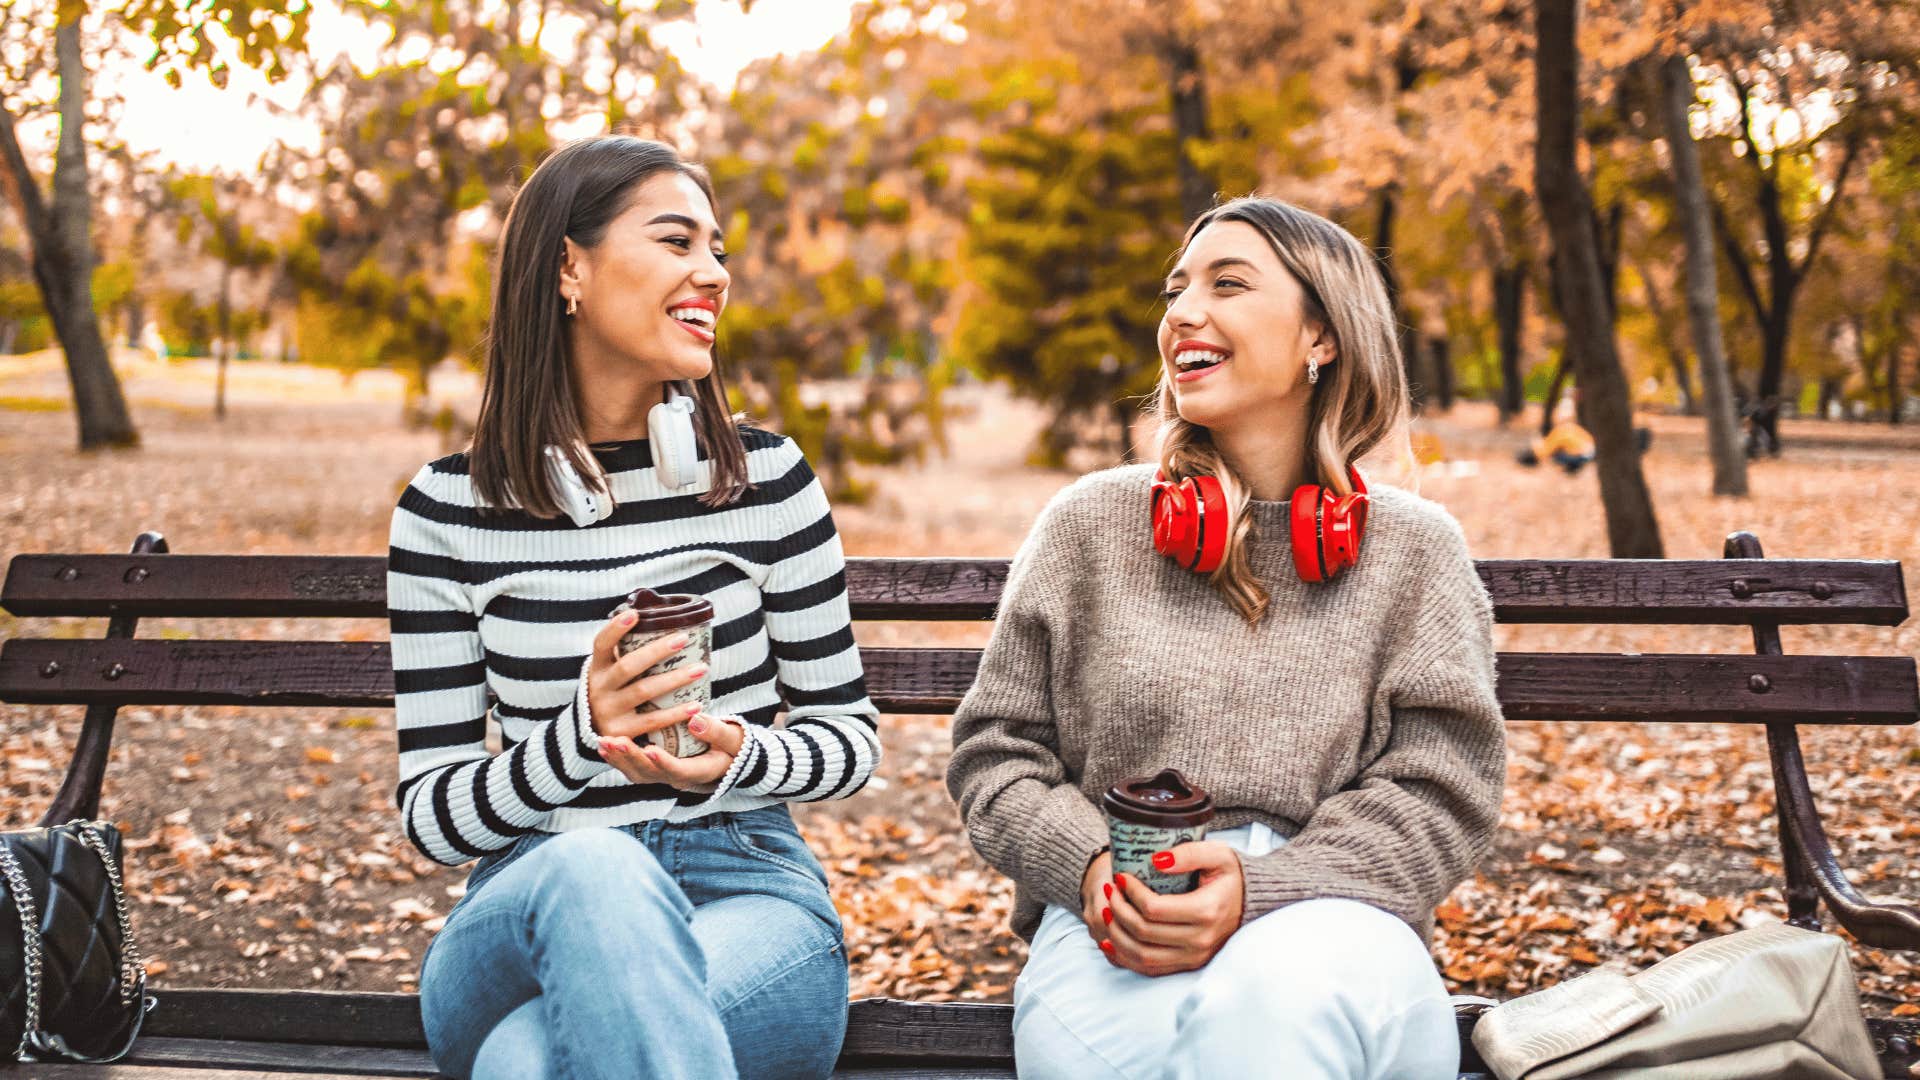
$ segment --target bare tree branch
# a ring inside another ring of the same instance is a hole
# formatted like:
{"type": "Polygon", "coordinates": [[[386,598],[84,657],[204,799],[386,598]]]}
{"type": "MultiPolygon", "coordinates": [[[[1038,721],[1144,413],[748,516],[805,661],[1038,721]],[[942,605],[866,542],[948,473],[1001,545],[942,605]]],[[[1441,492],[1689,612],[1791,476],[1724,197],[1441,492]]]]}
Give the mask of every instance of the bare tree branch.
{"type": "Polygon", "coordinates": [[[1863,142],[1857,127],[1850,127],[1846,140],[1841,163],[1836,173],[1832,193],[1809,233],[1805,256],[1794,272],[1796,279],[1803,277],[1811,268],[1818,254],[1821,243],[1836,214],[1849,176],[1863,142]]]}

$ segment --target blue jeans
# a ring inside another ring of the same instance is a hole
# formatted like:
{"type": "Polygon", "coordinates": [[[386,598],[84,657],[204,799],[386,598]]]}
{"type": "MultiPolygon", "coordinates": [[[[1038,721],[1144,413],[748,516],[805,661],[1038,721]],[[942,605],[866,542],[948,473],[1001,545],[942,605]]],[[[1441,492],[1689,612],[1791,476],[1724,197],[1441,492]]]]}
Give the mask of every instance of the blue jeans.
{"type": "Polygon", "coordinates": [[[436,1066],[455,1078],[621,1078],[828,1077],[846,1031],[848,979],[842,931],[823,873],[782,805],[671,824],[660,821],[522,837],[510,849],[482,858],[422,964],[421,1005],[427,1038],[436,1066]]]}

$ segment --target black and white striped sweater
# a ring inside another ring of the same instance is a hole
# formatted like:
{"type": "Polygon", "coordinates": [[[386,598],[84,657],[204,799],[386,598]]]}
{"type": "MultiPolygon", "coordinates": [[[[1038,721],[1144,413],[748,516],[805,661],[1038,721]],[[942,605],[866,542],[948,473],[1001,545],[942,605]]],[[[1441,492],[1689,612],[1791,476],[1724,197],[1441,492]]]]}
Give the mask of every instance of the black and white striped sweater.
{"type": "Polygon", "coordinates": [[[775,802],[844,798],[866,784],[880,755],[875,716],[849,622],[842,549],[821,485],[791,439],[743,426],[751,488],[736,504],[713,509],[696,501],[710,484],[710,465],[702,458],[696,485],[674,492],[657,480],[644,439],[593,447],[618,505],[610,518],[581,529],[565,517],[544,521],[517,510],[480,512],[466,454],[455,454],[424,466],[404,492],[393,517],[388,584],[400,765],[396,798],[408,837],[425,855],[450,866],[507,847],[520,835],[752,809],[775,802]],[[741,717],[749,734],[731,769],[711,795],[631,782],[600,758],[582,680],[591,640],[626,593],[638,587],[704,595],[714,606],[711,715],[741,717]],[[500,753],[486,746],[489,714],[501,730],[500,753]],[[774,724],[783,696],[789,709],[784,728],[774,724]]]}

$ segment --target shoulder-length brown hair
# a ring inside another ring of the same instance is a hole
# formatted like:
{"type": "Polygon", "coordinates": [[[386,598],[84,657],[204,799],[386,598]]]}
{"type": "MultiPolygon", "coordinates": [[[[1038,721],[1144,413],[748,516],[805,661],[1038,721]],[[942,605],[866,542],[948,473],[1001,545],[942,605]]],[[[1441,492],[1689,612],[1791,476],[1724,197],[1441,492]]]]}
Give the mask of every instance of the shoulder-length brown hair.
{"type": "MultiPolygon", "coordinates": [[[[1302,287],[1302,316],[1308,324],[1330,330],[1337,346],[1336,361],[1322,368],[1317,383],[1305,384],[1308,393],[1307,452],[1317,483],[1341,496],[1352,493],[1348,467],[1384,443],[1403,461],[1410,459],[1408,392],[1392,307],[1375,255],[1345,229],[1320,215],[1272,198],[1247,197],[1229,201],[1199,216],[1188,229],[1182,250],[1208,225],[1225,221],[1246,222],[1262,234],[1281,263],[1302,287]]],[[[1211,575],[1211,583],[1250,624],[1263,619],[1270,597],[1253,572],[1246,551],[1253,527],[1248,508],[1252,490],[1227,466],[1207,429],[1180,418],[1164,366],[1157,395],[1162,469],[1173,478],[1212,474],[1220,480],[1233,524],[1223,562],[1211,575]]]]}
{"type": "MultiPolygon", "coordinates": [[[[588,486],[611,498],[608,479],[586,445],[559,277],[567,238],[588,250],[597,246],[643,182],[665,171],[692,177],[713,203],[713,189],[707,172],[662,143],[616,134],[570,142],[544,160],[515,195],[505,222],[495,273],[482,402],[469,453],[474,488],[489,508],[517,507],[539,518],[556,518],[564,512],[545,463],[545,447],[558,446],[588,486]]],[[[700,499],[712,507],[736,501],[748,487],[745,450],[729,408],[718,351],[711,372],[697,382],[673,384],[695,400],[696,445],[711,464],[713,485],[700,499]]]]}

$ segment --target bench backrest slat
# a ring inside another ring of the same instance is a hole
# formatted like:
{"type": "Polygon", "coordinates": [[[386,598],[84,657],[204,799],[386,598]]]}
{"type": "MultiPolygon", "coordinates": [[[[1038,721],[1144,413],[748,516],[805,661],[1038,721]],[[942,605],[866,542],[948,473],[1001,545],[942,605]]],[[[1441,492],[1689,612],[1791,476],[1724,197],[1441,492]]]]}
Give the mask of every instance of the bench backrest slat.
{"type": "MultiPolygon", "coordinates": [[[[1498,657],[1498,692],[1509,720],[1619,720],[1902,724],[1914,722],[1917,696],[1915,662],[1909,657],[1658,654],[1635,655],[1516,652],[1498,657]]],[[[0,700],[27,703],[290,705],[384,707],[392,704],[394,682],[388,643],[119,639],[13,639],[0,646],[0,700]]],[[[979,649],[862,648],[869,692],[884,712],[945,714],[957,707],[979,667],[979,649]]]]}
{"type": "MultiPolygon", "coordinates": [[[[1909,614],[1900,563],[1886,560],[1489,560],[1476,563],[1500,621],[1510,623],[1742,624],[1760,620],[1784,623],[1899,625],[1909,614]]],[[[255,617],[385,617],[385,559],[379,557],[177,555],[20,555],[11,560],[0,606],[18,616],[255,617]]],[[[1007,560],[854,558],[847,562],[850,599],[855,619],[934,621],[991,619],[1006,578],[1007,560]]]]}

